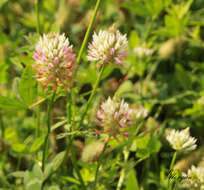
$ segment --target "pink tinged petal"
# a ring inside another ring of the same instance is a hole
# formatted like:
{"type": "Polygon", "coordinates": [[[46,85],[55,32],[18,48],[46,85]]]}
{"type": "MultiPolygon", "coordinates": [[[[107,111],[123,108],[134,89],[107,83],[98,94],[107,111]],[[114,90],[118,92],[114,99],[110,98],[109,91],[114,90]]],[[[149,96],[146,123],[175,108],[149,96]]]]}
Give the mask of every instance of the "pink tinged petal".
{"type": "Polygon", "coordinates": [[[96,56],[93,52],[89,52],[89,56],[96,58],[96,56]]]}
{"type": "Polygon", "coordinates": [[[89,43],[88,47],[90,50],[94,49],[91,43],[90,45],[89,43]]]}
{"type": "Polygon", "coordinates": [[[42,50],[37,50],[37,53],[41,56],[44,54],[42,50]]]}
{"type": "Polygon", "coordinates": [[[124,117],[127,117],[128,116],[128,112],[127,111],[123,113],[124,117]]]}
{"type": "Polygon", "coordinates": [[[55,76],[54,75],[50,75],[48,78],[48,80],[51,80],[55,78],[55,76]]]}
{"type": "Polygon", "coordinates": [[[35,52],[33,56],[33,57],[36,61],[40,59],[40,56],[35,52]]]}
{"type": "Polygon", "coordinates": [[[48,66],[52,68],[55,66],[51,63],[48,63],[48,66]]]}
{"type": "Polygon", "coordinates": [[[104,115],[102,111],[100,110],[98,110],[97,113],[97,118],[99,119],[103,119],[104,117],[104,115]]]}
{"type": "Polygon", "coordinates": [[[48,60],[44,55],[41,60],[44,62],[47,62],[48,60]]]}
{"type": "Polygon", "coordinates": [[[63,50],[65,53],[68,49],[68,47],[66,46],[65,47],[64,45],[63,50]]]}
{"type": "Polygon", "coordinates": [[[64,46],[63,49],[63,51],[67,54],[72,53],[72,46],[66,47],[68,46],[64,46]]]}
{"type": "Polygon", "coordinates": [[[115,49],[113,48],[111,48],[110,53],[112,55],[116,54],[115,53],[115,49]]]}
{"type": "Polygon", "coordinates": [[[123,53],[119,56],[118,55],[119,59],[123,60],[121,59],[123,59],[127,57],[129,55],[127,53],[123,53]]]}
{"type": "Polygon", "coordinates": [[[55,83],[52,88],[53,88],[53,91],[56,91],[57,89],[57,87],[55,83]]]}
{"type": "Polygon", "coordinates": [[[126,127],[127,126],[126,121],[127,120],[121,119],[119,122],[122,127],[126,127]]]}
{"type": "Polygon", "coordinates": [[[132,125],[132,121],[131,123],[130,121],[126,123],[127,126],[131,126],[132,125]]]}
{"type": "Polygon", "coordinates": [[[48,72],[48,69],[46,68],[42,68],[41,71],[44,72],[48,72]]]}
{"type": "Polygon", "coordinates": [[[131,135],[129,133],[124,131],[119,131],[121,132],[119,133],[125,137],[129,137],[131,135]]]}
{"type": "Polygon", "coordinates": [[[115,112],[114,116],[114,120],[115,118],[117,120],[119,117],[119,113],[117,112],[115,112]]]}
{"type": "Polygon", "coordinates": [[[105,55],[103,55],[103,61],[106,61],[108,57],[105,55]]]}
{"type": "Polygon", "coordinates": [[[120,144],[122,144],[122,143],[118,138],[116,135],[114,136],[113,136],[116,141],[120,144]]]}
{"type": "Polygon", "coordinates": [[[66,62],[74,62],[76,57],[75,54],[68,54],[65,58],[66,62]]]}
{"type": "Polygon", "coordinates": [[[123,64],[121,60],[117,57],[115,58],[116,64],[118,64],[119,66],[123,66],[123,64]]]}
{"type": "Polygon", "coordinates": [[[54,58],[54,62],[55,64],[59,63],[59,58],[57,57],[54,58]]]}
{"type": "Polygon", "coordinates": [[[104,108],[105,102],[102,102],[101,107],[104,111],[104,108]]]}

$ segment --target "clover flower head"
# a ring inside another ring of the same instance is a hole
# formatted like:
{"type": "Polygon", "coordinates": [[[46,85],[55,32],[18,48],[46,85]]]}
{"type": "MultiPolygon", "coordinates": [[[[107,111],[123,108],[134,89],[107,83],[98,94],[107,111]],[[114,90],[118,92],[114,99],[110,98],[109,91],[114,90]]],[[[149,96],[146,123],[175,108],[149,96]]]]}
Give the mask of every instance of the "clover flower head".
{"type": "Polygon", "coordinates": [[[185,179],[183,183],[184,187],[188,188],[192,190],[204,190],[204,167],[198,167],[192,166],[191,169],[188,170],[186,174],[184,172],[183,176],[185,179]]]}
{"type": "Polygon", "coordinates": [[[104,128],[104,133],[108,134],[110,138],[112,136],[117,139],[116,135],[119,134],[123,134],[121,135],[126,136],[129,135],[125,132],[120,130],[121,128],[125,128],[131,125],[132,115],[132,109],[130,109],[128,104],[123,100],[119,102],[114,100],[109,97],[107,101],[102,103],[100,108],[97,113],[97,117],[101,126],[104,128]]]}
{"type": "Polygon", "coordinates": [[[48,85],[52,85],[54,91],[55,90],[56,90],[58,83],[62,85],[66,88],[68,88],[72,80],[71,74],[74,68],[73,64],[75,60],[75,54],[72,49],[72,45],[69,44],[69,39],[64,36],[66,35],[62,34],[54,33],[50,33],[48,34],[44,34],[36,45],[35,50],[33,57],[34,58],[36,62],[33,66],[37,74],[35,77],[36,77],[37,81],[42,82],[44,88],[50,86],[48,85]]]}
{"type": "Polygon", "coordinates": [[[153,54],[153,50],[149,48],[148,48],[145,46],[137,46],[139,47],[135,47],[133,50],[136,55],[137,56],[141,58],[144,57],[151,56],[153,54]]]}
{"type": "Polygon", "coordinates": [[[137,119],[143,118],[147,117],[148,113],[148,109],[145,108],[141,105],[140,104],[138,108],[133,111],[135,112],[133,112],[137,119]]]}
{"type": "Polygon", "coordinates": [[[180,151],[191,151],[193,150],[198,146],[195,144],[197,140],[195,138],[191,137],[189,131],[189,127],[180,131],[173,129],[170,130],[166,137],[166,138],[172,147],[174,149],[180,151]]]}
{"type": "Polygon", "coordinates": [[[120,31],[115,29],[113,24],[112,28],[111,26],[108,30],[100,30],[97,35],[95,32],[93,35],[93,39],[92,43],[89,44],[88,49],[89,47],[87,59],[90,61],[96,61],[101,65],[105,62],[109,63],[111,65],[118,64],[116,65],[122,66],[123,64],[123,59],[127,57],[126,49],[128,44],[126,34],[124,35],[120,33],[120,31]]]}

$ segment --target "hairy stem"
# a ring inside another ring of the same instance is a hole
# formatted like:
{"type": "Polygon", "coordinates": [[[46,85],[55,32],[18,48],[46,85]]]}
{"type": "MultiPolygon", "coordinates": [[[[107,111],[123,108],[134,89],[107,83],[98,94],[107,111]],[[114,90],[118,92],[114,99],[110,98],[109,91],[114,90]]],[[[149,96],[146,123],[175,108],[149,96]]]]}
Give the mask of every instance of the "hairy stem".
{"type": "MultiPolygon", "coordinates": [[[[123,182],[125,178],[125,174],[126,168],[123,168],[121,171],[119,181],[118,179],[117,190],[120,190],[122,186],[123,182]]],[[[129,155],[130,152],[126,149],[123,151],[125,164],[127,163],[129,155]]]]}
{"type": "MultiPolygon", "coordinates": [[[[67,90],[66,94],[67,102],[66,108],[67,124],[70,125],[71,125],[72,119],[72,103],[71,92],[70,94],[67,90]]],[[[71,143],[72,145],[72,139],[71,141],[69,137],[68,139],[68,142],[66,146],[67,146],[65,152],[65,154],[61,162],[58,166],[56,170],[57,170],[62,166],[65,161],[70,149],[71,143]]],[[[71,127],[71,131],[73,131],[73,127],[71,127]]]]}
{"type": "Polygon", "coordinates": [[[98,161],[95,175],[94,188],[92,189],[97,190],[97,181],[98,177],[99,169],[101,165],[105,151],[106,147],[107,147],[107,143],[105,143],[102,151],[99,157],[98,161]]]}
{"type": "Polygon", "coordinates": [[[35,138],[38,138],[40,133],[40,105],[38,105],[36,113],[36,125],[35,138]]]}
{"type": "Polygon", "coordinates": [[[177,151],[176,151],[173,156],[172,160],[171,161],[170,168],[170,172],[172,170],[177,156],[177,151]]]}
{"type": "Polygon", "coordinates": [[[4,138],[5,129],[4,125],[2,115],[0,112],[0,120],[1,132],[1,136],[3,140],[4,138]]]}
{"type": "Polygon", "coordinates": [[[73,146],[73,138],[70,138],[71,142],[71,148],[70,146],[71,152],[71,159],[74,169],[75,170],[81,184],[82,188],[82,190],[86,190],[86,186],[85,185],[79,169],[77,163],[75,150],[73,146]]]}
{"type": "MultiPolygon", "coordinates": [[[[76,65],[79,65],[81,61],[83,53],[86,47],[89,37],[91,34],[92,29],[96,18],[97,13],[99,9],[100,5],[102,1],[103,0],[97,0],[94,10],[92,17],[87,30],[81,46],[76,60],[76,65]]],[[[73,91],[74,86],[74,82],[73,81],[71,88],[71,95],[73,92],[73,97],[72,95],[73,101],[73,105],[76,105],[75,104],[75,93],[73,91]]],[[[77,74],[78,69],[76,68],[73,74],[73,78],[75,78],[77,74]]],[[[75,117],[75,111],[73,108],[73,117],[75,117]]],[[[74,106],[72,106],[74,107],[76,106],[74,106]]],[[[83,123],[83,120],[82,121],[83,123]]]]}
{"type": "Polygon", "coordinates": [[[81,60],[82,56],[83,53],[89,38],[89,37],[91,33],[91,31],[93,27],[94,22],[98,11],[100,4],[102,0],[97,0],[97,2],[95,6],[94,12],[89,25],[87,30],[83,41],[76,61],[76,64],[79,64],[81,60]]]}
{"type": "Polygon", "coordinates": [[[170,181],[173,176],[172,175],[171,177],[173,168],[177,155],[177,151],[176,151],[173,156],[171,161],[170,168],[169,173],[170,171],[169,175],[170,173],[170,177],[168,177],[168,188],[169,190],[173,189],[170,181]]]}
{"type": "Polygon", "coordinates": [[[103,64],[98,77],[97,78],[96,82],[95,83],[92,91],[90,96],[89,97],[89,98],[84,111],[81,117],[81,119],[78,126],[80,127],[83,123],[83,121],[86,115],[90,105],[92,101],[97,89],[103,74],[104,70],[106,66],[106,63],[103,64]]]}
{"type": "Polygon", "coordinates": [[[51,99],[49,99],[47,111],[47,135],[45,137],[43,152],[42,167],[42,171],[44,171],[45,167],[46,160],[47,160],[48,144],[49,137],[51,129],[51,110],[53,102],[54,102],[55,93],[54,91],[51,99]]]}

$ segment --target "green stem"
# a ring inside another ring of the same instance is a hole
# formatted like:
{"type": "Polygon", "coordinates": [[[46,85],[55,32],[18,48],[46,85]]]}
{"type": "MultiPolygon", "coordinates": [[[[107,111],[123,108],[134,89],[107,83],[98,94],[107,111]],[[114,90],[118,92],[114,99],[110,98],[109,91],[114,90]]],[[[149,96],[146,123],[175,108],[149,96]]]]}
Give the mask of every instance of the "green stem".
{"type": "Polygon", "coordinates": [[[53,102],[54,102],[55,93],[54,91],[51,99],[49,99],[47,111],[47,134],[45,138],[44,146],[43,151],[42,167],[42,171],[44,171],[45,167],[46,160],[47,160],[48,144],[49,137],[51,129],[51,110],[53,102]]]}
{"type": "Polygon", "coordinates": [[[46,100],[48,98],[50,97],[47,97],[47,98],[43,98],[38,101],[34,103],[29,106],[29,109],[31,109],[36,106],[40,104],[46,100]]]}
{"type": "Polygon", "coordinates": [[[154,23],[155,18],[151,18],[150,25],[149,23],[149,28],[147,29],[145,34],[144,37],[144,41],[146,41],[148,37],[152,30],[154,23]]]}
{"type": "Polygon", "coordinates": [[[39,0],[35,0],[35,4],[36,18],[37,22],[36,29],[37,33],[41,34],[40,31],[41,33],[40,29],[40,25],[39,16],[39,0]]]}
{"type": "Polygon", "coordinates": [[[79,169],[77,163],[75,150],[73,146],[72,147],[73,142],[73,138],[69,139],[71,140],[71,160],[74,168],[77,174],[82,187],[82,190],[86,190],[86,186],[85,185],[79,169]]]}
{"type": "Polygon", "coordinates": [[[97,0],[97,2],[95,6],[94,12],[89,25],[87,30],[83,41],[79,52],[78,56],[76,60],[76,64],[79,64],[81,60],[82,56],[83,53],[89,38],[90,34],[91,34],[91,30],[92,30],[95,19],[101,2],[101,0],[97,0]]]}
{"type": "MultiPolygon", "coordinates": [[[[81,61],[82,57],[82,55],[85,49],[90,35],[93,27],[94,22],[96,18],[96,16],[100,6],[100,4],[102,0],[97,0],[94,10],[93,15],[90,22],[84,38],[82,44],[80,48],[79,53],[76,60],[76,65],[79,65],[81,61]]],[[[71,95],[73,91],[73,106],[74,105],[75,105],[75,92],[74,94],[73,89],[74,83],[73,81],[71,88],[71,95]]],[[[76,78],[77,73],[78,69],[76,67],[75,71],[74,69],[73,78],[76,78]]],[[[75,106],[74,106],[73,107],[73,118],[75,115],[75,109],[74,111],[75,106]]]]}
{"type": "Polygon", "coordinates": [[[98,159],[98,162],[95,175],[94,188],[92,189],[97,190],[96,185],[97,187],[97,182],[99,170],[100,166],[102,162],[106,147],[107,147],[107,143],[105,143],[102,151],[98,159]]]}
{"type": "Polygon", "coordinates": [[[168,190],[171,190],[172,188],[171,181],[170,181],[172,177],[171,174],[172,176],[172,171],[177,155],[177,151],[176,151],[173,156],[171,161],[170,168],[170,172],[169,170],[170,174],[169,172],[170,176],[169,178],[168,176],[168,190]]]}
{"type": "MultiPolygon", "coordinates": [[[[55,170],[58,170],[64,162],[67,156],[69,151],[71,152],[71,159],[74,169],[75,170],[77,174],[82,187],[82,190],[86,190],[86,187],[82,177],[79,170],[77,163],[75,150],[73,146],[74,136],[74,135],[70,137],[69,136],[67,146],[64,157],[62,161],[59,165],[57,169],[55,170]]],[[[71,92],[66,94],[67,100],[67,124],[72,124],[72,96],[71,92]]],[[[73,131],[73,127],[71,127],[71,132],[73,131]]]]}
{"type": "Polygon", "coordinates": [[[170,168],[170,172],[172,170],[177,156],[177,151],[176,151],[173,156],[172,160],[171,161],[170,168]]]}
{"type": "Polygon", "coordinates": [[[21,154],[18,158],[17,164],[17,168],[16,171],[19,171],[20,170],[21,162],[21,156],[22,158],[21,154]]]}
{"type": "Polygon", "coordinates": [[[1,132],[1,136],[3,140],[4,138],[5,129],[4,125],[2,115],[0,113],[0,120],[1,132]]]}
{"type": "Polygon", "coordinates": [[[67,99],[67,109],[66,107],[67,113],[67,123],[70,124],[71,124],[72,112],[72,99],[71,95],[72,97],[71,92],[69,93],[68,91],[66,95],[67,99]]]}
{"type": "Polygon", "coordinates": [[[81,119],[78,126],[80,127],[83,122],[84,119],[87,113],[89,107],[96,92],[98,86],[102,77],[106,64],[105,62],[104,64],[103,64],[98,77],[95,83],[92,91],[87,103],[84,111],[81,117],[81,119]]]}
{"type": "MultiPolygon", "coordinates": [[[[117,188],[117,190],[120,190],[123,184],[123,182],[125,178],[125,173],[126,169],[127,168],[123,167],[120,173],[120,177],[118,181],[117,188]]],[[[127,164],[129,155],[130,152],[126,149],[128,148],[124,149],[123,153],[124,155],[124,160],[125,164],[127,164]]]]}
{"type": "MultiPolygon", "coordinates": [[[[66,92],[68,93],[66,93],[67,103],[66,108],[67,120],[67,124],[70,125],[72,121],[71,122],[72,116],[72,102],[71,93],[66,92]]],[[[63,164],[64,163],[67,156],[69,152],[70,146],[72,145],[72,141],[69,137],[68,140],[68,142],[66,146],[67,146],[66,149],[65,154],[62,161],[61,162],[58,166],[56,170],[58,170],[63,164]]],[[[71,131],[73,131],[73,129],[71,126],[71,131]]]]}
{"type": "Polygon", "coordinates": [[[40,131],[39,133],[40,129],[40,105],[38,105],[36,115],[36,133],[35,131],[36,134],[35,135],[37,139],[39,136],[40,131]]]}

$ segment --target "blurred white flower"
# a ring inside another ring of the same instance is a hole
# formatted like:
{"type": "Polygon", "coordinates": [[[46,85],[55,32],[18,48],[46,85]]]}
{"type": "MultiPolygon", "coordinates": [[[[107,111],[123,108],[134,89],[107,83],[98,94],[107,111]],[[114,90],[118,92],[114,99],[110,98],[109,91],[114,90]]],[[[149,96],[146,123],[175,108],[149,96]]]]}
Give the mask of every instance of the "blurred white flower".
{"type": "Polygon", "coordinates": [[[108,134],[110,136],[116,137],[117,134],[121,134],[125,136],[127,136],[127,133],[120,131],[120,128],[124,128],[129,126],[131,125],[132,115],[132,109],[130,109],[128,104],[123,101],[125,100],[119,101],[121,102],[115,101],[113,100],[109,97],[107,101],[102,103],[100,108],[97,113],[97,117],[99,120],[100,124],[104,129],[104,133],[108,134]]]}
{"type": "Polygon", "coordinates": [[[120,66],[122,66],[123,65],[122,60],[127,56],[126,51],[126,50],[128,43],[126,35],[122,35],[119,30],[116,30],[113,25],[112,27],[111,27],[107,30],[100,30],[98,34],[94,33],[92,43],[89,44],[89,49],[87,59],[90,61],[98,61],[100,66],[101,65],[105,62],[109,63],[111,65],[116,64],[120,66]]]}
{"type": "Polygon", "coordinates": [[[193,150],[198,146],[195,144],[196,142],[198,140],[190,136],[189,129],[189,127],[180,131],[173,129],[169,129],[171,130],[167,132],[166,138],[172,147],[174,149],[180,151],[189,151],[193,150]]]}
{"type": "Polygon", "coordinates": [[[75,60],[75,55],[72,49],[72,46],[70,46],[68,38],[67,39],[63,33],[62,35],[55,33],[49,33],[48,35],[44,34],[36,45],[34,54],[33,56],[37,64],[33,64],[33,67],[37,73],[36,78],[39,82],[42,82],[44,87],[46,87],[50,84],[54,85],[53,86],[53,89],[56,90],[57,84],[61,84],[65,86],[63,87],[68,87],[68,83],[70,83],[72,78],[70,74],[73,70],[73,63],[75,60]]]}
{"type": "Polygon", "coordinates": [[[148,113],[148,109],[144,108],[141,104],[135,111],[134,109],[134,113],[137,119],[143,118],[147,117],[148,113]]]}
{"type": "Polygon", "coordinates": [[[135,47],[133,50],[136,55],[137,56],[141,58],[147,56],[151,56],[153,54],[153,50],[148,48],[144,46],[137,46],[139,47],[135,47]]]}
{"type": "Polygon", "coordinates": [[[183,175],[184,179],[183,183],[184,187],[188,188],[192,190],[204,190],[204,167],[198,167],[192,166],[191,169],[188,170],[186,174],[185,172],[183,175]]]}

